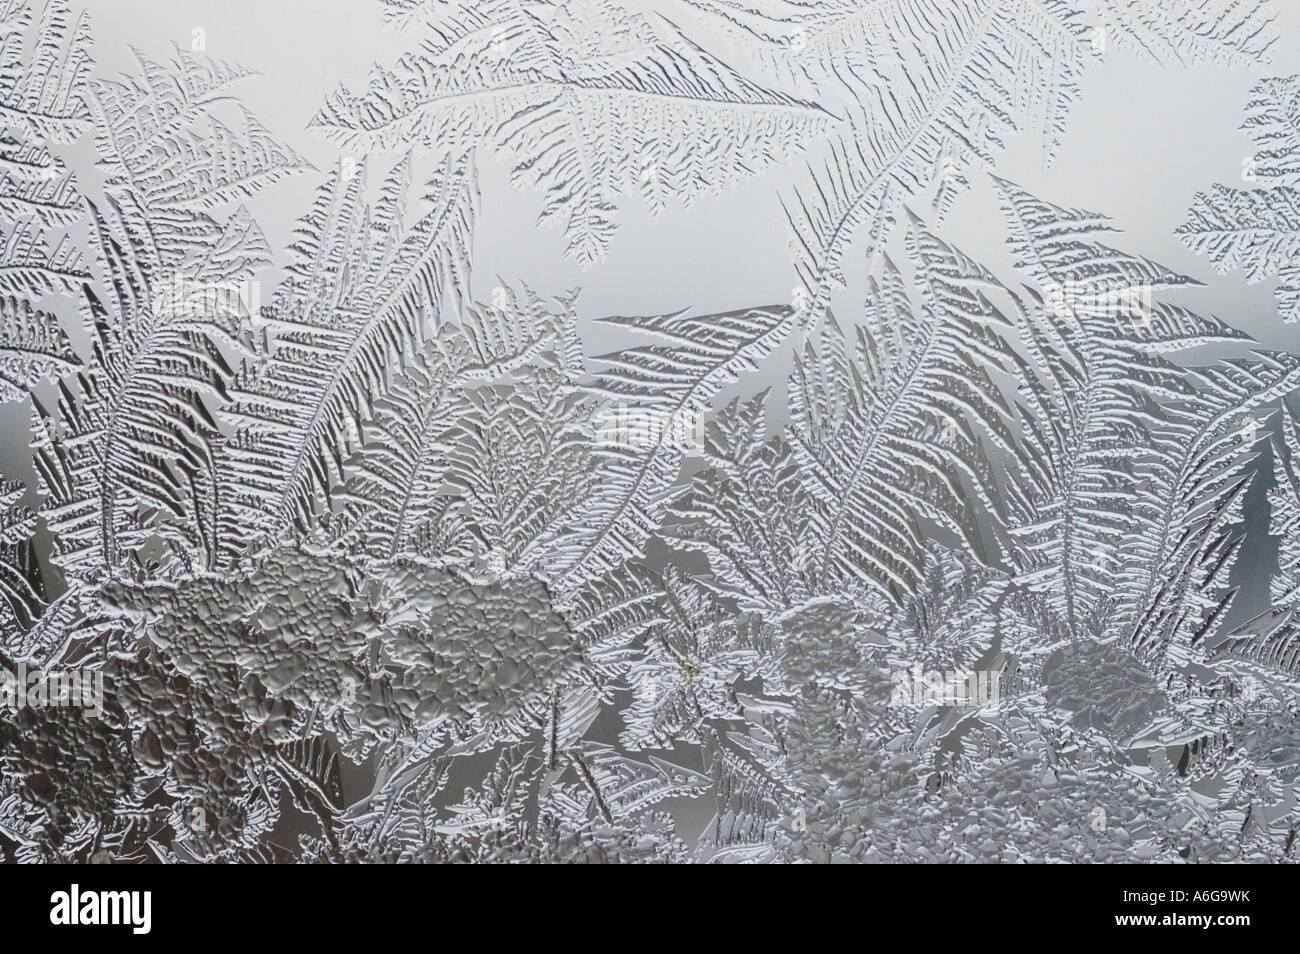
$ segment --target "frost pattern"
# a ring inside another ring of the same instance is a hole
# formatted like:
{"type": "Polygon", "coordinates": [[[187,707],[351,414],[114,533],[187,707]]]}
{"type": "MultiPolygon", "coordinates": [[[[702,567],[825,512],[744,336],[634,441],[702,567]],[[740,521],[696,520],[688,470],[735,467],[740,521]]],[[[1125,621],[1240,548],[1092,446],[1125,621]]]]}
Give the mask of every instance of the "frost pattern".
{"type": "Polygon", "coordinates": [[[852,244],[866,229],[869,244],[884,244],[880,224],[900,201],[933,188],[933,207],[941,215],[968,186],[973,171],[992,168],[1008,137],[1025,131],[1041,133],[1043,162],[1051,167],[1084,72],[1115,48],[1131,48],[1158,62],[1209,62],[1235,66],[1266,62],[1276,34],[1267,0],[884,0],[877,2],[794,0],[689,0],[710,25],[722,21],[769,74],[795,77],[798,87],[844,110],[849,119],[832,135],[810,183],[799,187],[786,205],[796,236],[791,247],[816,318],[844,282],[842,263],[852,244]]]}
{"type": "Polygon", "coordinates": [[[1198,253],[1207,255],[1220,273],[1242,269],[1251,284],[1277,276],[1276,298],[1284,322],[1300,322],[1300,157],[1300,76],[1265,79],[1254,86],[1243,127],[1257,147],[1257,152],[1243,162],[1243,178],[1263,185],[1250,188],[1232,188],[1216,183],[1209,194],[1197,192],[1186,223],[1177,230],[1186,245],[1198,253]]]}
{"type": "MultiPolygon", "coordinates": [[[[606,3],[386,0],[384,14],[419,45],[359,92],[332,93],[312,125],[356,152],[318,173],[233,98],[251,72],[195,53],[137,54],[130,76],[96,76],[89,23],[62,0],[0,6],[0,211],[0,399],[28,418],[32,480],[0,480],[0,665],[90,673],[104,685],[98,707],[7,705],[0,714],[0,848],[6,860],[409,862],[1294,861],[1300,713],[1300,361],[1193,309],[1197,282],[1128,249],[1104,215],[1051,202],[990,174],[1012,266],[992,266],[944,236],[943,213],[1015,131],[1039,128],[1051,161],[1084,69],[1112,43],[1162,62],[1257,63],[1273,43],[1268,4],[1225,0],[1159,2],[694,0],[680,24],[606,3]],[[608,251],[619,197],[637,192],[653,210],[730,186],[808,148],[824,149],[786,198],[804,296],[717,311],[605,315],[600,331],[630,344],[591,356],[580,292],[547,295],[504,277],[482,302],[470,283],[481,199],[477,159],[504,155],[585,266],[608,251]],[[258,222],[259,198],[295,175],[316,186],[286,248],[274,250],[258,222]],[[788,387],[753,393],[746,378],[794,341],[788,387]],[[1270,577],[1263,612],[1243,583],[1262,564],[1270,577]],[[861,286],[833,295],[853,254],[868,274],[861,286]],[[75,144],[94,149],[94,175],[73,175],[75,144]],[[285,261],[264,306],[253,281],[285,261]],[[1202,363],[1206,345],[1243,355],[1202,363]],[[925,215],[908,200],[938,185],[925,215]],[[735,42],[714,50],[708,23],[735,42]]],[[[1199,195],[1181,236],[1220,267],[1280,277],[1281,316],[1293,319],[1298,85],[1295,77],[1260,81],[1246,119],[1263,188],[1199,195]]]]}
{"type": "Polygon", "coordinates": [[[546,196],[540,224],[558,224],[565,229],[569,254],[586,265],[605,257],[614,230],[618,196],[636,191],[656,211],[673,195],[687,204],[702,193],[720,190],[804,148],[833,124],[835,118],[818,106],[756,85],[675,30],[671,22],[621,10],[617,5],[588,0],[526,4],[509,0],[484,4],[450,28],[433,30],[418,50],[372,75],[364,94],[341,89],[324,105],[313,124],[359,154],[374,148],[418,147],[446,152],[481,145],[513,161],[514,182],[541,190],[546,196]]]}

